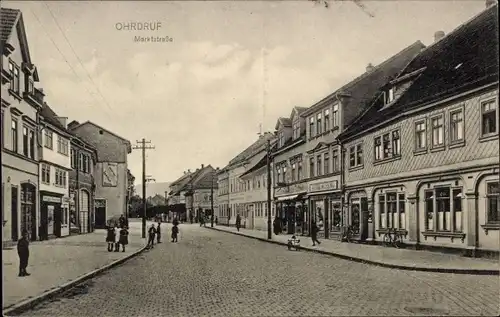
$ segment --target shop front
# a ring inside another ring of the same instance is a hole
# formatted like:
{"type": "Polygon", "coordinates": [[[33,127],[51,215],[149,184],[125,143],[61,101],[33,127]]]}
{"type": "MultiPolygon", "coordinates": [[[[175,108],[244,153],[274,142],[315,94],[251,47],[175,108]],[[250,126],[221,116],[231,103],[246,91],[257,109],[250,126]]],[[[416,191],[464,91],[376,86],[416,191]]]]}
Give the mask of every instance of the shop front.
{"type": "Polygon", "coordinates": [[[298,234],[305,235],[309,233],[307,222],[307,213],[308,207],[306,194],[307,192],[307,183],[303,182],[304,183],[292,184],[283,186],[276,188],[274,195],[276,208],[276,216],[281,222],[281,226],[282,232],[286,232],[288,234],[298,234]]]}
{"type": "Polygon", "coordinates": [[[40,240],[46,240],[50,238],[61,237],[62,235],[63,209],[63,195],[55,193],[43,191],[40,191],[40,199],[41,203],[40,210],[40,231],[39,229],[40,240]]]}
{"type": "Polygon", "coordinates": [[[318,237],[331,238],[338,238],[341,233],[343,224],[342,203],[342,199],[341,190],[337,178],[332,180],[324,180],[309,184],[308,193],[310,204],[311,216],[310,214],[311,223],[315,222],[319,229],[318,237]]]}

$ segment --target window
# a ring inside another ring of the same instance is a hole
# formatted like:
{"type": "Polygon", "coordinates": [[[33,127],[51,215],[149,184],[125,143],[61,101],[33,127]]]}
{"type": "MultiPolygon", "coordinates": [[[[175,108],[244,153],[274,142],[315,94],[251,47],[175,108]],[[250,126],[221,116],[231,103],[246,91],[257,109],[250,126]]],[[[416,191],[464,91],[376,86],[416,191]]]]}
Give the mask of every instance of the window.
{"type": "Polygon", "coordinates": [[[498,108],[497,110],[496,100],[491,100],[481,104],[481,117],[482,135],[485,136],[497,133],[497,114],[498,108]]]}
{"type": "Polygon", "coordinates": [[[330,209],[331,229],[332,232],[338,232],[342,229],[341,228],[342,211],[341,204],[337,202],[332,202],[331,208],[330,209]]]}
{"type": "Polygon", "coordinates": [[[5,128],[4,121],[4,111],[1,111],[1,121],[0,125],[1,133],[1,142],[3,148],[5,144],[4,141],[4,126],[5,128]]]}
{"type": "Polygon", "coordinates": [[[50,184],[50,166],[46,164],[42,164],[41,170],[42,170],[41,177],[42,175],[42,183],[46,184],[50,184]]]}
{"type": "Polygon", "coordinates": [[[300,123],[299,121],[295,121],[293,124],[293,139],[296,139],[300,137],[300,123]]]}
{"type": "Polygon", "coordinates": [[[487,190],[486,194],[487,206],[486,205],[487,213],[487,223],[500,223],[500,211],[498,201],[500,194],[500,187],[498,182],[493,182],[491,183],[487,183],[487,190]]]}
{"type": "Polygon", "coordinates": [[[22,144],[23,148],[23,155],[27,157],[28,157],[29,153],[29,142],[28,129],[25,127],[23,127],[23,140],[22,144]]]}
{"type": "Polygon", "coordinates": [[[329,156],[328,152],[327,154],[326,152],[324,155],[324,173],[325,175],[330,173],[329,162],[330,164],[329,156]]]}
{"type": "Polygon", "coordinates": [[[87,155],[82,154],[82,162],[81,171],[84,173],[88,173],[87,167],[88,167],[87,163],[87,159],[88,159],[87,155]]]}
{"type": "Polygon", "coordinates": [[[324,131],[326,132],[330,130],[330,110],[328,109],[326,109],[324,113],[324,131]]]}
{"type": "Polygon", "coordinates": [[[20,71],[18,66],[16,65],[11,61],[9,61],[9,71],[11,75],[10,88],[10,89],[19,94],[19,92],[20,86],[19,88],[20,80],[20,71]]]}
{"type": "Polygon", "coordinates": [[[66,187],[66,171],[56,168],[55,177],[56,177],[55,181],[55,185],[58,186],[62,187],[66,187]]]}
{"type": "Polygon", "coordinates": [[[462,188],[453,188],[445,186],[443,187],[437,187],[432,190],[429,190],[425,192],[426,223],[425,224],[426,231],[451,232],[462,232],[462,188]]]}
{"type": "Polygon", "coordinates": [[[349,160],[350,164],[349,165],[351,168],[363,165],[363,157],[362,144],[357,144],[359,145],[352,146],[350,147],[349,152],[349,160]]]}
{"type": "Polygon", "coordinates": [[[318,135],[322,133],[322,123],[321,125],[322,119],[322,115],[323,114],[319,113],[317,115],[317,123],[316,128],[317,128],[316,130],[318,131],[316,131],[318,135]]]}
{"type": "Polygon", "coordinates": [[[322,162],[321,155],[318,155],[317,158],[317,162],[316,169],[317,167],[316,176],[320,176],[322,175],[321,170],[322,166],[322,162]]]}
{"type": "Polygon", "coordinates": [[[283,182],[286,182],[286,173],[287,169],[286,164],[287,163],[283,164],[283,182]]]}
{"type": "Polygon", "coordinates": [[[383,135],[382,139],[383,151],[383,158],[389,158],[391,155],[392,154],[391,150],[391,146],[390,133],[383,135]]]}
{"type": "Polygon", "coordinates": [[[387,193],[377,196],[379,197],[378,206],[379,204],[379,229],[390,228],[401,229],[405,229],[405,194],[393,192],[387,193]]]}
{"type": "Polygon", "coordinates": [[[49,149],[53,149],[53,135],[52,131],[45,129],[45,135],[44,142],[44,146],[49,149]]]}
{"type": "Polygon", "coordinates": [[[424,121],[420,121],[415,123],[415,149],[417,150],[421,150],[426,149],[426,122],[424,121]]]}
{"type": "MultiPolygon", "coordinates": [[[[32,222],[32,215],[35,208],[35,192],[32,185],[27,184],[23,184],[21,187],[21,195],[20,199],[21,203],[21,232],[26,230],[28,232],[28,236],[32,235],[32,230],[31,226],[32,222]]],[[[30,237],[33,238],[35,237],[30,237]]]]}
{"type": "Polygon", "coordinates": [[[382,143],[382,137],[376,137],[374,141],[374,154],[375,160],[381,160],[383,156],[382,143]]]}
{"type": "Polygon", "coordinates": [[[302,163],[300,160],[297,164],[297,180],[299,180],[303,179],[302,172],[302,163]]]}
{"type": "Polygon", "coordinates": [[[11,123],[11,127],[12,143],[12,151],[17,153],[18,151],[18,121],[13,119],[11,123]]]}
{"type": "Polygon", "coordinates": [[[391,103],[394,99],[394,89],[392,88],[390,89],[389,89],[387,93],[387,97],[386,104],[387,104],[391,103]]]}
{"type": "Polygon", "coordinates": [[[310,177],[314,177],[315,176],[314,163],[314,158],[311,157],[310,160],[310,165],[309,169],[310,177]]]}
{"type": "Polygon", "coordinates": [[[29,133],[29,148],[30,146],[29,156],[31,159],[35,159],[35,134],[33,130],[30,130],[29,133]]]}
{"type": "Polygon", "coordinates": [[[34,92],[34,83],[32,78],[30,77],[28,80],[28,84],[26,88],[27,92],[32,93],[34,92]]]}
{"type": "Polygon", "coordinates": [[[339,126],[338,110],[339,106],[338,104],[337,104],[333,106],[332,117],[333,127],[335,127],[339,126]]]}
{"type": "Polygon", "coordinates": [[[439,147],[444,145],[444,134],[443,117],[444,116],[440,115],[431,119],[432,127],[432,146],[435,147],[439,147]]]}
{"type": "Polygon", "coordinates": [[[73,149],[70,150],[71,162],[71,166],[74,170],[76,166],[76,151],[73,149]]]}
{"type": "Polygon", "coordinates": [[[309,130],[309,136],[312,137],[314,136],[314,117],[312,117],[314,116],[310,117],[309,130]]]}
{"type": "Polygon", "coordinates": [[[68,140],[60,136],[58,136],[57,139],[57,149],[58,153],[65,155],[68,155],[69,148],[69,144],[68,140]]]}
{"type": "Polygon", "coordinates": [[[463,116],[463,112],[462,110],[458,110],[450,113],[450,140],[452,144],[454,143],[458,143],[464,140],[464,129],[463,116]]]}
{"type": "Polygon", "coordinates": [[[279,147],[282,147],[284,144],[284,132],[282,131],[280,132],[279,133],[279,147]]]}
{"type": "Polygon", "coordinates": [[[394,156],[398,156],[401,154],[400,149],[400,137],[399,132],[397,129],[396,131],[392,131],[392,155],[394,156]]]}
{"type": "Polygon", "coordinates": [[[293,163],[291,165],[291,179],[292,183],[294,181],[296,181],[296,165],[297,164],[293,163]]]}
{"type": "Polygon", "coordinates": [[[281,182],[281,170],[279,166],[278,165],[277,169],[276,186],[277,184],[277,183],[281,182]]]}

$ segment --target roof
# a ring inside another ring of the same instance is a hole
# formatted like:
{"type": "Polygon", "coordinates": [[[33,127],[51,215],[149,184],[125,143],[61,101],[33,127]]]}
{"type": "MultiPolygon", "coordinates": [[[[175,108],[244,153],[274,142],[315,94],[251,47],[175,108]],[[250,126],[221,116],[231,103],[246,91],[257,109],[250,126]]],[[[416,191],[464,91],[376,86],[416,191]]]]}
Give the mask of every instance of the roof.
{"type": "Polygon", "coordinates": [[[275,129],[277,129],[280,123],[285,127],[291,127],[292,125],[292,120],[288,118],[279,117],[276,124],[275,129]]]}
{"type": "Polygon", "coordinates": [[[417,70],[423,70],[403,94],[388,107],[383,105],[382,98],[374,99],[371,107],[340,135],[341,139],[361,132],[385,120],[389,120],[405,111],[416,108],[493,83],[498,82],[498,18],[497,5],[493,5],[457,28],[442,39],[421,52],[401,73],[400,78],[417,70]]]}
{"type": "MultiPolygon", "coordinates": [[[[4,8],[0,8],[0,20],[1,42],[2,49],[9,40],[15,27],[17,27],[21,52],[23,59],[23,61],[31,65],[31,60],[27,38],[22,13],[19,9],[4,8]]],[[[38,81],[38,76],[36,73],[35,80],[38,81]]]]}
{"type": "Polygon", "coordinates": [[[255,152],[257,150],[266,143],[268,139],[271,140],[275,138],[274,134],[273,134],[269,132],[266,132],[262,135],[251,145],[234,157],[224,169],[226,169],[235,164],[239,163],[252,156],[255,152]]]}
{"type": "Polygon", "coordinates": [[[71,121],[69,129],[74,130],[75,130],[84,125],[90,124],[91,125],[105,131],[110,134],[120,139],[127,144],[130,149],[129,153],[130,151],[131,153],[131,142],[128,140],[114,133],[109,130],[90,121],[87,121],[81,124],[79,124],[75,121],[71,121]]]}
{"type": "Polygon", "coordinates": [[[8,40],[19,17],[21,13],[21,11],[17,9],[5,8],[1,8],[0,11],[0,18],[1,16],[0,24],[1,38],[1,42],[2,48],[4,45],[8,40]]]}
{"type": "Polygon", "coordinates": [[[258,162],[252,167],[241,175],[239,176],[242,177],[243,177],[247,175],[252,173],[253,172],[258,170],[263,167],[267,165],[267,155],[264,155],[259,162],[258,162]]]}
{"type": "Polygon", "coordinates": [[[290,113],[290,118],[292,118],[295,111],[296,111],[298,115],[300,115],[308,109],[307,107],[294,107],[292,110],[291,115],[290,113]]]}
{"type": "Polygon", "coordinates": [[[348,126],[355,118],[369,107],[373,98],[379,92],[380,88],[384,86],[390,81],[399,75],[400,73],[425,46],[422,42],[417,41],[404,49],[377,66],[369,72],[364,73],[355,79],[343,86],[308,109],[302,115],[309,115],[329,102],[339,96],[346,96],[343,101],[344,119],[344,126],[348,126]]]}
{"type": "Polygon", "coordinates": [[[69,132],[61,123],[58,118],[58,116],[49,105],[45,102],[44,101],[40,114],[43,118],[45,122],[67,133],[69,133],[69,132]]]}

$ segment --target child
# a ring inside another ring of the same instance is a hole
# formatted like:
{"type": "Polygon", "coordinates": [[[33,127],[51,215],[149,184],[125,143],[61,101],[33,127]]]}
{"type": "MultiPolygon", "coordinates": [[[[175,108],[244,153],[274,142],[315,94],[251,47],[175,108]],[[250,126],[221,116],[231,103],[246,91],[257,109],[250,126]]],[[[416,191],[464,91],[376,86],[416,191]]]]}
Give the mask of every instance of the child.
{"type": "Polygon", "coordinates": [[[129,244],[128,243],[128,237],[129,233],[126,226],[124,226],[120,231],[120,237],[119,242],[122,246],[122,252],[125,252],[125,245],[129,244]]]}
{"type": "Polygon", "coordinates": [[[115,222],[115,229],[114,227],[115,233],[115,248],[114,252],[119,252],[120,240],[120,230],[117,224],[115,222]]]}
{"type": "Polygon", "coordinates": [[[172,228],[172,233],[171,238],[172,236],[172,242],[176,242],[178,241],[177,239],[179,238],[177,238],[179,230],[177,225],[174,225],[172,228]]]}
{"type": "Polygon", "coordinates": [[[160,223],[159,221],[156,229],[156,233],[157,241],[158,244],[161,243],[161,232],[160,223]]]}
{"type": "Polygon", "coordinates": [[[27,265],[28,267],[29,251],[29,244],[28,235],[27,231],[23,231],[22,236],[19,240],[17,244],[17,248],[19,259],[19,277],[29,276],[30,274],[26,271],[27,265]]]}
{"type": "Polygon", "coordinates": [[[155,247],[154,246],[154,240],[156,232],[156,230],[154,226],[154,224],[153,223],[149,229],[148,234],[149,232],[149,238],[147,246],[151,248],[155,247]]]}
{"type": "Polygon", "coordinates": [[[108,244],[108,252],[112,252],[113,250],[113,246],[115,242],[115,228],[110,224],[109,226],[108,224],[107,233],[106,241],[108,244]]]}

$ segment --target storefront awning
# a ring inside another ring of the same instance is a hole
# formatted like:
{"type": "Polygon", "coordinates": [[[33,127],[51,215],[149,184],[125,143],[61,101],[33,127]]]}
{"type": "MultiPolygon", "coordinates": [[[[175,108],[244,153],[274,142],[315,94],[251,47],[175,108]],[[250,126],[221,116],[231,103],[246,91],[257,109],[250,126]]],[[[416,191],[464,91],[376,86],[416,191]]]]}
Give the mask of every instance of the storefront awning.
{"type": "Polygon", "coordinates": [[[277,197],[277,200],[280,201],[292,200],[297,198],[298,196],[298,194],[294,195],[291,195],[287,196],[277,197]]]}

